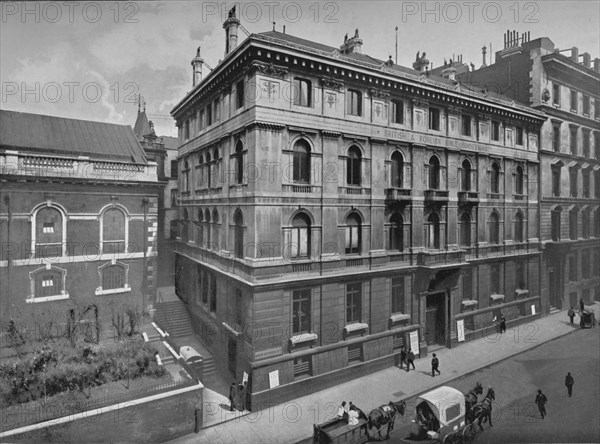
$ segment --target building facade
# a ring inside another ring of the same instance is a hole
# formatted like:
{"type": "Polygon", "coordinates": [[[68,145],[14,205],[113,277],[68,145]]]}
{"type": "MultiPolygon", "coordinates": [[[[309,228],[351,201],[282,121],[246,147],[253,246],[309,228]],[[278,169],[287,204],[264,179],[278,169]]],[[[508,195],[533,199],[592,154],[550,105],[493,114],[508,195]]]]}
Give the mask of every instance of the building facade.
{"type": "Polygon", "coordinates": [[[176,256],[176,292],[187,303],[198,333],[220,362],[236,379],[248,372],[253,404],[282,401],[392,365],[402,345],[418,348],[422,358],[433,344],[450,347],[485,333],[494,316],[502,312],[511,323],[531,320],[541,312],[538,188],[538,144],[543,115],[537,111],[460,87],[448,72],[448,78],[429,76],[423,54],[410,69],[364,55],[358,30],[337,49],[275,31],[252,35],[237,47],[237,17],[231,15],[224,25],[228,51],[223,61],[205,78],[201,79],[201,64],[194,67],[194,88],[172,111],[180,132],[179,164],[180,220],[176,256]]]}
{"type": "Polygon", "coordinates": [[[504,48],[495,54],[495,63],[459,77],[465,81],[502,91],[519,102],[543,111],[548,116],[541,130],[540,160],[541,208],[541,233],[544,250],[544,288],[548,288],[548,302],[552,309],[577,308],[581,298],[587,305],[600,298],[600,59],[591,60],[589,53],[580,54],[576,47],[560,51],[548,37],[530,41],[529,33],[521,35],[514,31],[504,35],[504,48]]]}
{"type": "Polygon", "coordinates": [[[13,319],[29,328],[38,328],[52,321],[57,329],[67,321],[67,309],[97,306],[99,317],[105,330],[110,330],[113,313],[122,315],[128,306],[140,312],[154,303],[155,291],[157,211],[159,192],[155,163],[148,161],[131,128],[127,126],[0,110],[0,236],[1,252],[0,265],[1,313],[3,322],[13,319]]]}

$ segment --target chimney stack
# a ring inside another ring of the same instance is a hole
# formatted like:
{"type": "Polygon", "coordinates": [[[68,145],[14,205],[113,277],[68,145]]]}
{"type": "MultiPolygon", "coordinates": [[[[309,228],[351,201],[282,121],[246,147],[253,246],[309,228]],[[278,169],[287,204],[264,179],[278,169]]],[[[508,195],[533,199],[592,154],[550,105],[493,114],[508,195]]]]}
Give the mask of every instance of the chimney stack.
{"type": "Polygon", "coordinates": [[[483,62],[481,68],[487,67],[486,58],[487,49],[485,45],[482,48],[482,56],[483,62]]]}
{"type": "Polygon", "coordinates": [[[347,34],[345,35],[344,42],[340,47],[340,52],[344,54],[349,54],[353,53],[362,54],[362,49],[363,40],[359,38],[359,30],[356,28],[354,37],[350,38],[347,37],[347,34]]]}
{"type": "Polygon", "coordinates": [[[204,61],[200,56],[201,47],[198,47],[196,56],[191,62],[191,64],[193,68],[193,86],[200,83],[202,79],[202,66],[204,62],[204,61]]]}
{"type": "Polygon", "coordinates": [[[225,57],[237,47],[238,35],[238,28],[240,25],[240,20],[236,18],[236,5],[228,12],[228,19],[223,23],[223,27],[226,32],[226,42],[225,57]]]}
{"type": "Polygon", "coordinates": [[[573,46],[571,56],[571,60],[577,63],[578,63],[579,54],[578,52],[578,48],[573,46]]]}
{"type": "Polygon", "coordinates": [[[594,71],[600,73],[600,60],[599,58],[595,58],[594,60],[593,67],[594,71]]]}
{"type": "Polygon", "coordinates": [[[591,58],[590,54],[586,52],[582,55],[583,61],[583,66],[587,68],[590,68],[591,66],[591,58]]]}

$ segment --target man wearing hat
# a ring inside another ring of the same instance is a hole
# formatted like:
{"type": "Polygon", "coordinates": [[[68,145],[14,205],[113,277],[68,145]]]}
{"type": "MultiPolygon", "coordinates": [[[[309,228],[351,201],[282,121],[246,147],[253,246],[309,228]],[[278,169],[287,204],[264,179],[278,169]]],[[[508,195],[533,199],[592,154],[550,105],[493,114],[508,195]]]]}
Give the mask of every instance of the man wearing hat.
{"type": "Polygon", "coordinates": [[[439,367],[439,361],[435,353],[433,353],[433,357],[431,362],[432,366],[432,377],[434,377],[436,372],[439,374],[441,374],[438,367],[439,367]]]}

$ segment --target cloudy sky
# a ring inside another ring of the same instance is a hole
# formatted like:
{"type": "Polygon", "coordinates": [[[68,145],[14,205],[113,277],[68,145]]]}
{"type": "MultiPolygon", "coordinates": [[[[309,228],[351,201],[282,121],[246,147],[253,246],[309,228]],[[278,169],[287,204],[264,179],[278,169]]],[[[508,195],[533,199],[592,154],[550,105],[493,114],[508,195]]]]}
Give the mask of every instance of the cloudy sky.
{"type": "Polygon", "coordinates": [[[191,2],[57,2],[1,3],[0,52],[1,108],[13,110],[133,125],[137,114],[136,96],[139,92],[145,98],[150,119],[154,121],[159,135],[177,135],[170,111],[192,87],[190,62],[199,46],[208,65],[215,67],[224,56],[224,32],[222,24],[234,3],[243,26],[251,33],[272,30],[274,21],[279,32],[285,24],[287,33],[333,46],[342,44],[344,34],[352,35],[357,27],[363,40],[363,52],[384,60],[395,53],[395,27],[398,27],[398,63],[410,67],[417,51],[425,52],[435,68],[454,54],[462,54],[464,63],[482,64],[481,48],[484,44],[495,52],[502,49],[505,30],[530,31],[532,40],[544,36],[549,37],[560,50],[577,46],[580,53],[589,52],[593,58],[600,57],[600,1],[467,1],[445,2],[381,1],[342,1],[191,2]]]}

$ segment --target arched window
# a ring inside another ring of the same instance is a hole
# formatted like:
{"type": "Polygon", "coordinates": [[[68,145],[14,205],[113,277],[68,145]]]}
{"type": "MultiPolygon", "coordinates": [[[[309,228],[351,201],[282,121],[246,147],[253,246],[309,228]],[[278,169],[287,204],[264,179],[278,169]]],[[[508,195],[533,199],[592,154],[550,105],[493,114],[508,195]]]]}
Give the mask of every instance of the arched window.
{"type": "Polygon", "coordinates": [[[221,161],[220,154],[218,149],[215,149],[213,153],[213,158],[214,168],[213,175],[214,173],[214,178],[213,182],[214,186],[218,186],[218,185],[220,181],[220,167],[221,161]]]}
{"type": "Polygon", "coordinates": [[[345,241],[345,250],[346,254],[359,254],[361,251],[361,218],[355,213],[353,213],[348,216],[346,220],[345,241]]]}
{"type": "Polygon", "coordinates": [[[198,165],[196,169],[196,188],[200,188],[204,186],[204,158],[202,154],[199,154],[198,159],[198,165]]]}
{"type": "Polygon", "coordinates": [[[238,210],[234,216],[234,242],[235,258],[244,258],[244,225],[242,212],[238,210]]]}
{"type": "Polygon", "coordinates": [[[395,213],[390,220],[389,243],[389,250],[403,251],[403,216],[399,213],[395,213]]]}
{"type": "Polygon", "coordinates": [[[209,209],[206,209],[205,212],[203,221],[205,230],[204,231],[206,236],[206,240],[205,247],[209,249],[212,248],[211,237],[211,232],[212,232],[210,223],[211,221],[211,217],[209,209]]]}
{"type": "Polygon", "coordinates": [[[590,210],[591,209],[587,208],[582,211],[582,217],[581,234],[582,238],[586,239],[589,238],[590,218],[590,210]]]}
{"type": "Polygon", "coordinates": [[[404,186],[403,174],[404,166],[404,162],[402,154],[398,151],[395,151],[391,157],[391,186],[397,188],[403,188],[404,186]]]}
{"type": "Polygon", "coordinates": [[[63,217],[60,211],[53,207],[44,207],[37,211],[35,219],[35,257],[40,258],[48,258],[59,257],[63,255],[63,217]]]}
{"type": "Polygon", "coordinates": [[[118,208],[110,208],[105,211],[102,217],[102,253],[117,253],[126,251],[126,217],[123,211],[118,208]]]}
{"type": "Polygon", "coordinates": [[[521,211],[518,211],[515,216],[515,225],[514,230],[515,228],[515,237],[514,241],[519,243],[524,241],[524,219],[523,215],[521,211]]]}
{"type": "Polygon", "coordinates": [[[63,299],[70,297],[65,290],[65,284],[66,270],[48,265],[45,266],[29,273],[30,285],[30,294],[28,300],[31,301],[42,298],[63,299]]]}
{"type": "Polygon", "coordinates": [[[490,216],[489,221],[489,240],[491,244],[500,244],[500,225],[498,212],[494,211],[490,216]]]}
{"type": "Polygon", "coordinates": [[[466,159],[462,162],[461,175],[461,191],[471,191],[471,180],[472,170],[470,161],[466,159]]]}
{"type": "Polygon", "coordinates": [[[197,222],[196,233],[197,231],[196,240],[196,244],[202,246],[203,244],[203,213],[202,209],[199,209],[197,213],[198,220],[197,222]]]}
{"type": "Polygon", "coordinates": [[[310,175],[310,145],[304,140],[300,139],[294,144],[293,153],[293,181],[296,183],[310,183],[311,178],[310,175]]]}
{"type": "Polygon", "coordinates": [[[117,262],[112,262],[99,267],[100,283],[100,287],[96,290],[96,294],[106,293],[111,290],[118,290],[125,291],[130,290],[128,283],[128,266],[125,264],[117,262]]]}
{"type": "Polygon", "coordinates": [[[244,162],[243,145],[241,141],[238,141],[236,145],[235,152],[235,171],[236,173],[235,180],[237,184],[243,184],[244,168],[244,162]]]}
{"type": "Polygon", "coordinates": [[[215,209],[213,210],[212,219],[212,225],[213,229],[212,242],[213,243],[212,248],[215,250],[219,250],[220,236],[219,214],[217,210],[215,209]]]}
{"type": "Polygon", "coordinates": [[[188,242],[189,238],[189,227],[190,223],[189,216],[187,209],[183,209],[182,220],[182,241],[184,242],[188,242]]]}
{"type": "Polygon", "coordinates": [[[491,174],[490,178],[491,186],[491,193],[498,194],[500,193],[500,167],[498,163],[494,162],[491,167],[491,174]]]}
{"type": "Polygon", "coordinates": [[[354,186],[360,186],[361,184],[362,173],[361,172],[361,152],[359,148],[353,145],[348,151],[347,164],[347,184],[354,186]]]}
{"type": "Polygon", "coordinates": [[[290,240],[290,254],[292,258],[310,258],[311,228],[310,218],[305,214],[299,212],[292,221],[292,228],[290,240]]]}
{"type": "Polygon", "coordinates": [[[429,180],[429,189],[435,190],[439,189],[440,183],[440,164],[439,159],[435,156],[431,156],[428,166],[429,180]]]}
{"type": "Polygon", "coordinates": [[[551,213],[551,239],[554,241],[559,241],[561,238],[561,219],[562,207],[556,207],[551,213]]]}
{"type": "Polygon", "coordinates": [[[460,219],[460,244],[466,246],[471,246],[471,223],[472,219],[470,213],[465,211],[462,215],[460,219]]]}
{"type": "Polygon", "coordinates": [[[426,236],[426,247],[432,249],[440,249],[440,219],[437,213],[432,212],[429,216],[425,224],[426,236]]]}
{"type": "Polygon", "coordinates": [[[600,208],[595,211],[594,220],[594,237],[598,238],[599,236],[600,238],[600,208]]]}
{"type": "Polygon", "coordinates": [[[515,194],[520,195],[524,194],[524,176],[523,169],[521,166],[517,166],[515,176],[515,194]]]}

